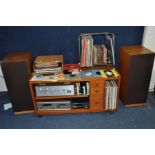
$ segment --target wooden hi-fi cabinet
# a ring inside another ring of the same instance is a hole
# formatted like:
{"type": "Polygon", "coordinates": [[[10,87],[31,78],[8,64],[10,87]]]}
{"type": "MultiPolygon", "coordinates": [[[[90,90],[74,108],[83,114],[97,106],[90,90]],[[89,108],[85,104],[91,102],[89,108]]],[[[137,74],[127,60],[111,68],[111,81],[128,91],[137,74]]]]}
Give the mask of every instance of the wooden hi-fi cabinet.
{"type": "Polygon", "coordinates": [[[31,93],[35,109],[35,111],[37,115],[56,114],[78,113],[91,112],[110,112],[117,111],[118,107],[118,100],[120,84],[120,76],[118,72],[117,71],[118,75],[117,77],[107,77],[105,78],[101,77],[87,78],[83,78],[68,80],[70,79],[59,80],[55,82],[50,80],[42,80],[36,79],[32,77],[29,81],[30,89],[31,89],[31,93]],[[35,87],[39,85],[41,86],[60,85],[65,85],[66,83],[72,85],[72,84],[75,85],[75,83],[82,83],[84,82],[88,82],[89,84],[89,94],[79,94],[66,95],[50,96],[37,96],[36,90],[35,87]],[[59,110],[60,109],[49,109],[43,110],[45,109],[39,109],[37,105],[37,102],[47,102],[56,101],[54,100],[59,101],[63,100],[67,101],[70,100],[75,101],[73,100],[80,101],[84,101],[88,102],[89,106],[88,108],[66,109],[68,110],[63,109],[59,110]],[[115,81],[118,88],[118,90],[116,96],[116,107],[113,109],[106,109],[105,100],[105,95],[106,97],[105,90],[105,85],[106,81],[110,81],[113,80],[115,81]]]}

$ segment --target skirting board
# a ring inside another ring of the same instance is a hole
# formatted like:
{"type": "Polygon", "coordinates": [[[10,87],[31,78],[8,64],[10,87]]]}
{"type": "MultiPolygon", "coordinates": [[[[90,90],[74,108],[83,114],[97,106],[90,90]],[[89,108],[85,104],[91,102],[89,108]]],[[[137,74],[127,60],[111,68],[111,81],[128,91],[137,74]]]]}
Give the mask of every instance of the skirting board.
{"type": "Polygon", "coordinates": [[[36,111],[32,110],[28,110],[30,111],[24,111],[18,112],[14,112],[15,115],[21,114],[25,114],[34,113],[36,111]]]}
{"type": "Polygon", "coordinates": [[[136,107],[145,106],[146,103],[139,103],[135,104],[123,105],[126,107],[136,107]]]}

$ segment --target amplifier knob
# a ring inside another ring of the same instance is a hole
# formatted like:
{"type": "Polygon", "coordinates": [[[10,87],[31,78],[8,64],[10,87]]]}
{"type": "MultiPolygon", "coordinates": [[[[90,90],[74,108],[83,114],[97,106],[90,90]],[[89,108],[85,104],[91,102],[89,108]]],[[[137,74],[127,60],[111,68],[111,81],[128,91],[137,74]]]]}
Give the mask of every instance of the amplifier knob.
{"type": "Polygon", "coordinates": [[[71,93],[71,90],[67,90],[67,93],[71,93]]]}

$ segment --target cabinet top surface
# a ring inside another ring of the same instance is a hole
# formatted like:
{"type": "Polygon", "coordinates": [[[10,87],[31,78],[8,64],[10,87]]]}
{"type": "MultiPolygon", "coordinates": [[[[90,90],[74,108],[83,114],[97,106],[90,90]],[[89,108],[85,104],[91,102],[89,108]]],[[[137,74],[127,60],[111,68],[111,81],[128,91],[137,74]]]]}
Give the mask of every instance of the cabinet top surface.
{"type": "Polygon", "coordinates": [[[32,52],[17,52],[15,53],[10,53],[7,55],[6,56],[2,61],[5,62],[13,62],[16,61],[14,62],[20,61],[24,61],[28,58],[32,56],[31,53],[32,52]]]}
{"type": "Polygon", "coordinates": [[[116,80],[120,79],[120,74],[118,74],[117,78],[116,76],[112,77],[97,77],[83,78],[80,77],[76,79],[77,78],[73,79],[69,79],[55,80],[51,80],[47,78],[43,79],[38,79],[33,76],[30,78],[29,82],[32,83],[50,83],[65,82],[80,82],[84,81],[82,82],[87,81],[92,81],[93,82],[101,80],[116,80]]]}
{"type": "Polygon", "coordinates": [[[68,80],[70,79],[66,80],[60,80],[56,81],[48,80],[33,80],[32,78],[28,81],[31,83],[37,83],[35,84],[39,83],[37,84],[42,83],[56,83],[63,82],[61,83],[66,82],[70,82],[68,83],[74,82],[72,83],[76,82],[80,82],[84,81],[82,82],[89,81],[87,82],[91,81],[94,82],[100,80],[98,79],[105,80],[116,80],[120,79],[120,76],[116,77],[110,78],[103,78],[99,77],[93,78],[82,78],[74,80],[68,80]]]}
{"type": "Polygon", "coordinates": [[[125,51],[127,54],[132,55],[146,54],[155,54],[154,52],[148,49],[143,46],[139,45],[135,45],[137,46],[125,46],[120,48],[125,51]]]}

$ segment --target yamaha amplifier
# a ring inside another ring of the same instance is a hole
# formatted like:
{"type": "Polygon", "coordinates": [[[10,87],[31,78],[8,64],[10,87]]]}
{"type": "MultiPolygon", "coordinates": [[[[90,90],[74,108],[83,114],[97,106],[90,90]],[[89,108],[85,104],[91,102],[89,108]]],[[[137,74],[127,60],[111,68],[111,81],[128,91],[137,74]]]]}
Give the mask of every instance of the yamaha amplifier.
{"type": "Polygon", "coordinates": [[[71,108],[71,102],[69,101],[54,101],[50,102],[37,102],[37,106],[39,110],[70,110],[71,108]]]}
{"type": "Polygon", "coordinates": [[[55,86],[51,85],[44,85],[46,86],[42,85],[38,85],[40,86],[35,86],[36,94],[36,96],[55,96],[70,95],[74,95],[74,85],[56,85],[58,86],[54,85],[55,86]]]}

